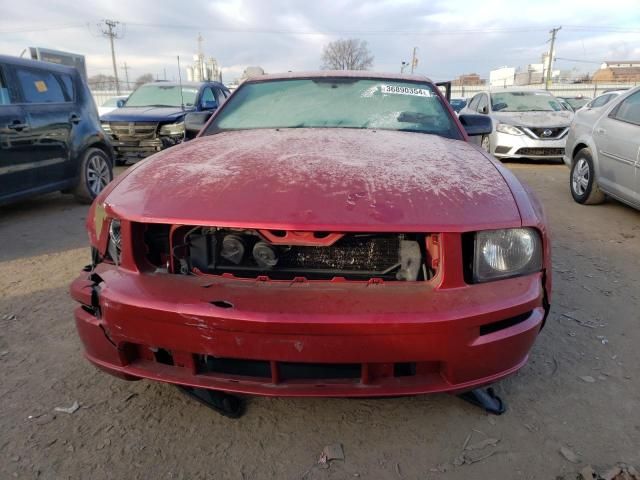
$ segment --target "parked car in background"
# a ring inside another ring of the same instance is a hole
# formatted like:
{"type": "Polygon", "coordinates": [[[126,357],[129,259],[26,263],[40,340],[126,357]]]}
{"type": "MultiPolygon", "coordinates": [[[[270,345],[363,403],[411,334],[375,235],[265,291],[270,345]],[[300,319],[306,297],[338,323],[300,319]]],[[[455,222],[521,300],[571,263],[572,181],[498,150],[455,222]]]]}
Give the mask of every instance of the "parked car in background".
{"type": "Polygon", "coordinates": [[[587,103],[582,108],[575,112],[573,123],[576,125],[593,125],[597,119],[601,116],[603,108],[620,95],[626,92],[626,90],[613,90],[604,93],[587,103]]]}
{"type": "Polygon", "coordinates": [[[465,98],[453,98],[450,100],[450,104],[455,112],[458,113],[467,105],[467,99],[465,98]]]}
{"type": "Polygon", "coordinates": [[[91,202],[112,179],[113,151],[100,126],[97,112],[91,93],[75,68],[37,61],[0,55],[0,203],[6,203],[34,195],[56,191],[72,192],[81,202],[91,202]]]}
{"type": "Polygon", "coordinates": [[[437,86],[423,76],[324,71],[306,74],[266,75],[245,80],[208,122],[197,138],[157,154],[118,179],[97,199],[87,217],[93,262],[71,286],[77,328],[89,361],[122,379],[149,379],[211,390],[275,396],[377,397],[469,390],[513,374],[523,366],[548,314],[552,271],[546,221],[538,200],[503,166],[466,137],[491,131],[489,116],[452,114],[437,86]]]}
{"type": "Polygon", "coordinates": [[[491,117],[493,127],[492,133],[483,137],[480,143],[484,149],[500,159],[519,159],[523,158],[547,160],[558,160],[562,159],[568,129],[574,114],[564,109],[555,97],[546,91],[530,90],[502,90],[493,92],[483,92],[476,94],[459,114],[478,113],[491,117]]]}
{"type": "Polygon", "coordinates": [[[627,90],[622,89],[620,90],[610,90],[598,96],[583,106],[587,109],[596,109],[604,106],[613,99],[617,97],[627,90]]]}
{"type": "Polygon", "coordinates": [[[571,107],[573,111],[577,111],[588,103],[591,99],[591,98],[580,95],[577,96],[569,97],[556,97],[559,99],[564,101],[571,107]]]}
{"type": "Polygon", "coordinates": [[[221,82],[188,82],[180,83],[159,81],[143,85],[131,94],[122,107],[101,117],[102,127],[110,137],[116,153],[116,162],[123,165],[128,160],[139,159],[185,141],[184,117],[187,112],[204,112],[207,118],[231,93],[221,82]]]}
{"type": "Polygon", "coordinates": [[[581,115],[582,111],[577,113],[569,131],[564,159],[565,164],[570,167],[570,190],[575,201],[584,204],[594,204],[601,203],[607,195],[640,209],[640,86],[632,90],[617,95],[600,108],[595,108],[590,115],[581,115]]]}
{"type": "Polygon", "coordinates": [[[129,97],[126,95],[112,97],[105,101],[102,105],[98,106],[98,113],[100,117],[118,108],[119,108],[118,103],[119,101],[124,102],[129,97]]]}
{"type": "Polygon", "coordinates": [[[556,98],[563,108],[568,111],[573,112],[575,111],[573,107],[565,100],[561,98],[557,97],[556,98]]]}

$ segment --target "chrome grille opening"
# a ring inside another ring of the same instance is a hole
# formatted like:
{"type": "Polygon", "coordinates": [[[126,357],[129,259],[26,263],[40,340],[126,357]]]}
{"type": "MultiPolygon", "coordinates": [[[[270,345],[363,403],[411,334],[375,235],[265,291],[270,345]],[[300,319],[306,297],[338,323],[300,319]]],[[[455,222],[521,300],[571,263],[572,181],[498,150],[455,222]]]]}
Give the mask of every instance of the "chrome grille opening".
{"type": "Polygon", "coordinates": [[[109,124],[111,135],[115,138],[123,141],[132,140],[144,140],[156,138],[156,134],[158,127],[158,122],[110,122],[109,124]]]}
{"type": "Polygon", "coordinates": [[[554,148],[532,147],[528,147],[524,148],[521,148],[517,150],[516,154],[526,156],[535,156],[556,157],[560,157],[564,155],[564,148],[554,148]]]}
{"type": "Polygon", "coordinates": [[[157,267],[167,266],[167,272],[187,275],[200,273],[218,275],[228,275],[241,278],[267,278],[275,280],[331,280],[337,278],[366,281],[373,279],[388,281],[414,281],[431,279],[436,274],[430,266],[427,239],[430,235],[411,233],[344,233],[322,232],[293,232],[181,226],[165,228],[148,225],[143,236],[146,246],[144,260],[157,267]]]}

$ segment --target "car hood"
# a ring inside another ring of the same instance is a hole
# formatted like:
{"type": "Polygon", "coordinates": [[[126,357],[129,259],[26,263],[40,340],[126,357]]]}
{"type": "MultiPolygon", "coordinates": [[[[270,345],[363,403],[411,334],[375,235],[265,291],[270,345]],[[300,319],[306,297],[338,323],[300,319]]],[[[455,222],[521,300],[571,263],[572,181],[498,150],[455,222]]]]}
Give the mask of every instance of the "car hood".
{"type": "Polygon", "coordinates": [[[102,116],[100,120],[110,122],[173,122],[182,118],[186,113],[195,110],[192,108],[185,108],[184,110],[180,107],[125,107],[114,110],[102,116]]]}
{"type": "Polygon", "coordinates": [[[428,134],[387,131],[307,128],[295,129],[233,131],[198,138],[161,152],[139,163],[119,179],[105,200],[107,211],[116,216],[142,222],[281,229],[352,231],[460,231],[521,225],[519,212],[511,192],[497,166],[475,146],[463,141],[446,139],[428,134]]]}
{"type": "Polygon", "coordinates": [[[569,126],[573,117],[573,113],[568,111],[556,111],[551,112],[495,112],[491,114],[493,118],[502,123],[521,126],[532,127],[556,127],[569,126]]]}

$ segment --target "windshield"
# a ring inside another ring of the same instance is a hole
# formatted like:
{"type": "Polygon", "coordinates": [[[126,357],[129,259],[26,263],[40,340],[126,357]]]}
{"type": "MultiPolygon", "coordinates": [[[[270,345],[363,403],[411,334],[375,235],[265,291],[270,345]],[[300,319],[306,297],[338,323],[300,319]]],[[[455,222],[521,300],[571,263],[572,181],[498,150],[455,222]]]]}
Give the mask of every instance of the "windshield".
{"type": "Polygon", "coordinates": [[[184,104],[187,107],[194,106],[196,99],[198,89],[194,87],[182,87],[182,95],[181,97],[179,85],[167,85],[161,83],[157,84],[151,84],[143,85],[133,92],[126,102],[126,107],[158,106],[156,107],[179,107],[184,104]]]}
{"type": "Polygon", "coordinates": [[[546,111],[561,111],[563,108],[554,96],[543,92],[502,92],[491,94],[492,107],[492,111],[507,112],[546,111]]]}
{"type": "Polygon", "coordinates": [[[575,110],[576,110],[582,107],[587,104],[590,100],[589,98],[565,98],[565,101],[575,110]]]}
{"type": "Polygon", "coordinates": [[[242,84],[207,129],[208,134],[227,130],[277,128],[347,128],[396,130],[429,133],[457,139],[462,138],[457,126],[430,84],[376,79],[338,78],[279,80],[242,84]]]}
{"type": "Polygon", "coordinates": [[[459,112],[467,105],[467,101],[464,99],[451,99],[450,103],[454,111],[459,112]]]}

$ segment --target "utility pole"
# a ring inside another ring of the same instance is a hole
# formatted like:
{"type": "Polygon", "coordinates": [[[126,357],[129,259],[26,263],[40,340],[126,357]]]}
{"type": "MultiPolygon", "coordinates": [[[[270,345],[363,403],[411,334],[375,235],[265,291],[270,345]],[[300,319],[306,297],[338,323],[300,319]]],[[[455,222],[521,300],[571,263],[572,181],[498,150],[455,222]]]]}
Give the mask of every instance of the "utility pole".
{"type": "Polygon", "coordinates": [[[126,85],[126,89],[130,89],[129,77],[128,76],[128,71],[130,67],[128,67],[126,62],[124,62],[122,67],[125,72],[126,85]]]}
{"type": "Polygon", "coordinates": [[[416,68],[418,63],[418,59],[416,56],[417,51],[417,47],[414,47],[413,49],[411,65],[411,74],[413,74],[415,69],[416,68]]]}
{"type": "Polygon", "coordinates": [[[120,93],[120,88],[116,63],[116,59],[114,47],[114,38],[121,38],[116,31],[116,27],[121,23],[113,20],[106,19],[103,20],[104,26],[102,29],[103,36],[108,37],[110,41],[113,69],[115,79],[116,87],[116,91],[119,96],[120,93]]]}
{"type": "Polygon", "coordinates": [[[557,32],[563,27],[559,27],[553,28],[550,32],[551,36],[550,43],[550,47],[547,62],[546,83],[545,87],[547,91],[551,85],[552,75],[553,61],[555,41],[557,32]]]}

